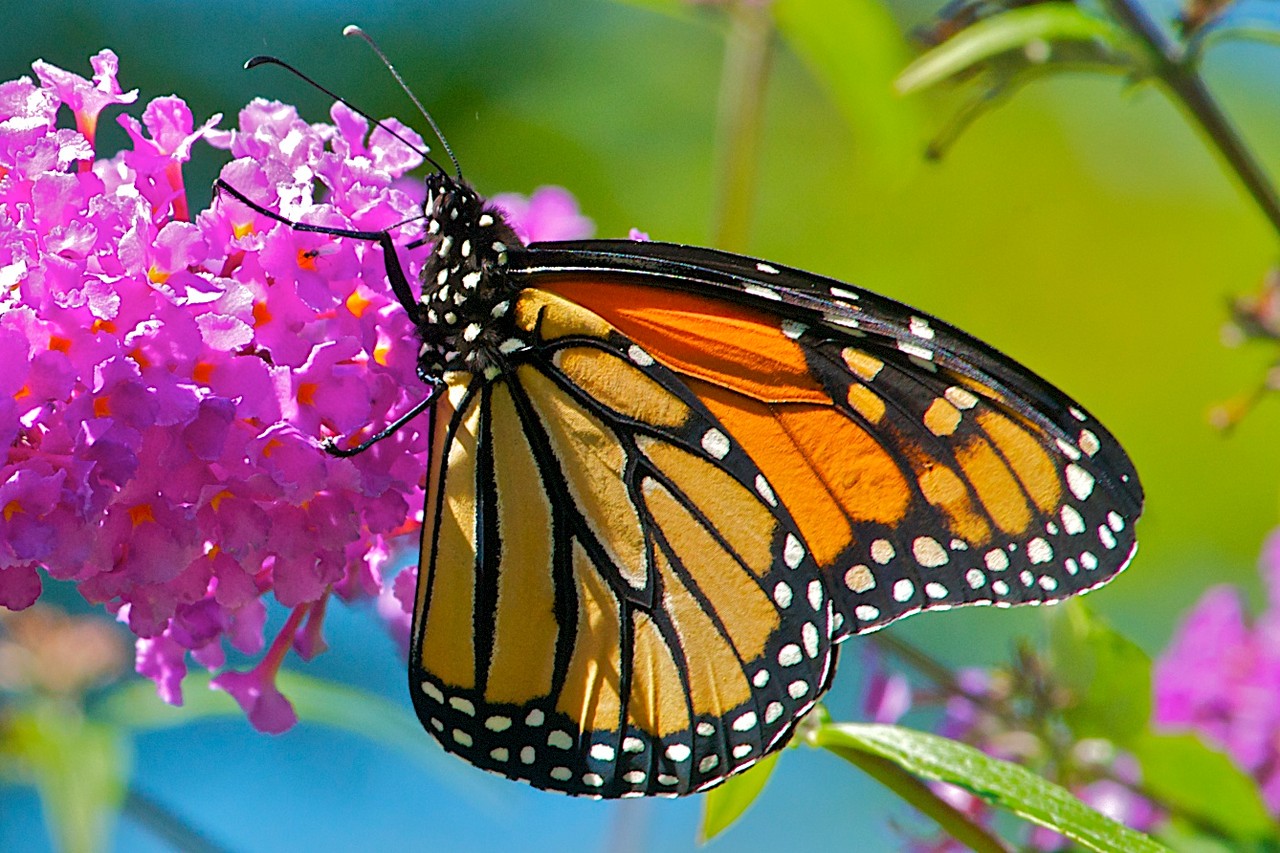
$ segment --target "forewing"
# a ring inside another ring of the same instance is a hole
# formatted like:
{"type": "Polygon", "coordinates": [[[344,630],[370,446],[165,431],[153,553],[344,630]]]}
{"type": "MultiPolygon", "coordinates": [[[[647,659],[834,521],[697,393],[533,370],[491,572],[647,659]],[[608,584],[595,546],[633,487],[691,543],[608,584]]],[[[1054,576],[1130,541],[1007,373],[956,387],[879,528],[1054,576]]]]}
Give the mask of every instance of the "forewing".
{"type": "Polygon", "coordinates": [[[1143,502],[1137,475],[1122,448],[1090,414],[1047,382],[992,348],[927,314],[846,284],[750,259],[687,247],[603,242],[536,246],[515,261],[515,271],[535,275],[540,286],[593,310],[678,374],[758,467],[796,522],[839,608],[837,638],[877,628],[918,610],[970,604],[1052,603],[1104,583],[1127,565],[1137,545],[1133,528],[1143,502]]]}

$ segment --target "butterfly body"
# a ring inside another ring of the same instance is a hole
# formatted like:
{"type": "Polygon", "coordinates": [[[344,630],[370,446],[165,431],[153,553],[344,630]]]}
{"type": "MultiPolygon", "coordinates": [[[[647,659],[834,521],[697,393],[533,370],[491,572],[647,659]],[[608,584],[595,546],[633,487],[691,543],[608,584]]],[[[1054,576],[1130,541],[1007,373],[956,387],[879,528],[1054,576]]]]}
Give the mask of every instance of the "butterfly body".
{"type": "Polygon", "coordinates": [[[1053,602],[1104,583],[1130,561],[1142,498],[1135,471],[1109,433],[1064,394],[991,348],[921,312],[837,281],[760,261],[692,247],[624,240],[521,245],[501,213],[460,182],[438,172],[427,180],[426,230],[435,241],[418,302],[407,304],[422,337],[418,371],[443,390],[432,414],[433,441],[409,672],[418,717],[446,749],[485,769],[550,790],[595,797],[674,796],[707,789],[781,746],[832,680],[838,641],[921,610],[963,605],[1053,602]]]}

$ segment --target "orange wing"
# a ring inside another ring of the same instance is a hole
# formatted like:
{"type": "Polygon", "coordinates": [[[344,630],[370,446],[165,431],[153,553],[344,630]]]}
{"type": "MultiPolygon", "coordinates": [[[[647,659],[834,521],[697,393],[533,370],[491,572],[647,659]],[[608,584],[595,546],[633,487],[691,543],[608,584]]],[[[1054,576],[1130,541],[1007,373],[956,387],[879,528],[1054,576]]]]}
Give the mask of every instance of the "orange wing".
{"type": "Polygon", "coordinates": [[[602,274],[540,274],[538,286],[594,311],[676,373],[752,458],[797,523],[840,610],[838,638],[873,629],[918,610],[966,604],[1007,605],[1056,601],[1106,582],[1133,556],[1137,485],[1126,457],[1107,432],[1043,381],[1035,394],[1016,392],[1031,375],[984,347],[974,359],[972,339],[923,314],[902,318],[907,336],[868,332],[867,313],[853,290],[808,324],[773,309],[765,290],[755,307],[602,274]]]}

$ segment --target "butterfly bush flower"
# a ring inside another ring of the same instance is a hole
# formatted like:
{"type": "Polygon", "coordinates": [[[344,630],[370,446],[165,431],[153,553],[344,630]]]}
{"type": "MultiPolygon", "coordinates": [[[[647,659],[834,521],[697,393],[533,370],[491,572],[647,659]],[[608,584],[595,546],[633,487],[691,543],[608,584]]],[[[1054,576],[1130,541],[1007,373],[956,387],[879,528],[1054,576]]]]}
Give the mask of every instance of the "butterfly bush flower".
{"type": "MultiPolygon", "coordinates": [[[[1102,739],[1081,739],[1071,744],[1064,754],[1050,761],[1053,751],[1042,739],[1044,731],[1061,727],[1058,710],[1044,704],[1053,694],[1042,684],[1031,688],[1039,662],[1026,671],[963,669],[948,675],[945,683],[916,689],[899,673],[887,668],[879,654],[869,653],[864,657],[863,717],[876,722],[895,723],[909,711],[927,708],[942,710],[933,728],[944,736],[973,745],[992,757],[1045,771],[1050,768],[1073,794],[1092,808],[1143,833],[1157,826],[1165,817],[1153,803],[1137,793],[1141,776],[1135,759],[1102,739]]],[[[994,825],[997,812],[978,795],[949,783],[929,782],[932,792],[978,826],[994,825]]],[[[1031,826],[1023,842],[1026,849],[1050,852],[1070,848],[1068,839],[1040,826],[1031,826]]],[[[947,853],[969,849],[951,837],[913,838],[907,847],[917,853],[947,853]]]]}
{"type": "MultiPolygon", "coordinates": [[[[298,232],[225,197],[193,215],[181,170],[206,144],[231,152],[220,176],[256,202],[308,223],[366,230],[391,229],[401,245],[412,241],[421,211],[406,172],[421,163],[421,138],[392,119],[371,132],[366,121],[339,103],[327,123],[309,124],[289,105],[255,99],[226,130],[216,115],[199,124],[181,98],[156,98],[137,117],[120,116],[130,147],[114,155],[95,150],[96,127],[103,110],[137,100],[118,85],[116,56],[105,50],[92,59],[92,80],[38,61],[31,78],[0,83],[0,448],[0,605],[20,611],[40,597],[42,574],[75,583],[86,599],[104,605],[136,634],[136,670],[154,681],[163,700],[179,705],[188,664],[223,670],[227,646],[262,659],[247,672],[221,671],[213,683],[233,696],[262,731],[282,731],[297,719],[273,679],[290,648],[306,659],[323,650],[322,617],[333,595],[347,601],[382,597],[398,605],[402,636],[412,595],[412,571],[383,586],[383,570],[397,547],[415,542],[428,443],[423,417],[355,458],[337,459],[321,450],[323,438],[356,443],[422,399],[412,327],[387,285],[381,250],[371,243],[298,232]],[[270,642],[263,636],[268,595],[291,609],[284,627],[270,642]],[[62,108],[70,109],[77,129],[58,128],[62,108]]],[[[583,237],[590,226],[564,190],[543,187],[528,199],[508,197],[525,233],[544,239],[583,237]]],[[[413,280],[429,246],[400,254],[413,280]]]]}
{"type": "Polygon", "coordinates": [[[1154,674],[1156,723],[1168,729],[1192,729],[1220,746],[1257,781],[1264,799],[1273,814],[1280,814],[1280,530],[1272,534],[1263,548],[1261,567],[1268,593],[1266,610],[1249,625],[1238,590],[1229,586],[1210,587],[1184,619],[1171,642],[1157,662],[1154,674]]]}

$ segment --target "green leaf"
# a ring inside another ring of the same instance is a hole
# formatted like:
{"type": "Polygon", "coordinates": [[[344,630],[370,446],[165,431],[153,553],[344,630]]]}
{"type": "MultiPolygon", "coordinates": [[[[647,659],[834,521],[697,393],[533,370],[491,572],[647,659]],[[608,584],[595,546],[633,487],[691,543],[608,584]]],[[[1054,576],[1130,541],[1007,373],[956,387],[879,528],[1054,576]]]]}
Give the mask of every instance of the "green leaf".
{"type": "Polygon", "coordinates": [[[1151,661],[1142,649],[1092,614],[1085,604],[1077,600],[1056,610],[1051,636],[1055,679],[1071,692],[1071,702],[1062,714],[1077,738],[1100,737],[1122,746],[1145,731],[1151,712],[1151,661]]]}
{"type": "Polygon", "coordinates": [[[1101,851],[1125,850],[1131,853],[1154,853],[1165,849],[1153,840],[1087,807],[1063,788],[1037,776],[1021,766],[993,758],[971,747],[939,736],[890,725],[844,723],[821,726],[811,737],[811,742],[852,761],[851,753],[871,754],[888,760],[916,776],[960,786],[996,806],[1006,809],[1027,820],[1053,830],[1090,849],[1101,851]]]}
{"type": "Polygon", "coordinates": [[[1206,745],[1197,735],[1187,733],[1172,735],[1148,734],[1128,745],[1140,763],[1144,788],[1156,799],[1165,803],[1177,812],[1214,827],[1233,838],[1241,840],[1259,839],[1276,833],[1277,827],[1269,815],[1255,782],[1234,764],[1226,754],[1206,745]]]}
{"type": "Polygon", "coordinates": [[[717,836],[740,818],[763,790],[774,769],[780,753],[774,752],[762,758],[749,770],[731,777],[722,784],[707,793],[703,802],[703,817],[699,835],[700,843],[704,843],[717,836]]]}
{"type": "Polygon", "coordinates": [[[869,173],[884,176],[892,183],[904,179],[918,164],[918,144],[922,136],[922,118],[919,105],[894,96],[893,80],[910,56],[903,34],[885,5],[879,0],[778,0],[773,7],[776,24],[783,38],[825,88],[855,134],[860,150],[869,160],[869,173]]]}
{"type": "Polygon", "coordinates": [[[1090,15],[1073,3],[1055,2],[1022,7],[987,18],[966,28],[918,58],[902,71],[895,83],[898,92],[905,94],[925,89],[1002,53],[1023,48],[1034,42],[1099,41],[1116,52],[1123,52],[1128,39],[1121,28],[1110,20],[1090,15]]]}
{"type": "Polygon", "coordinates": [[[41,798],[50,832],[60,849],[69,853],[91,853],[105,848],[125,793],[131,766],[131,754],[128,742],[119,729],[84,718],[79,708],[48,700],[39,700],[9,716],[0,747],[0,755],[20,764],[33,780],[41,798]]]}

